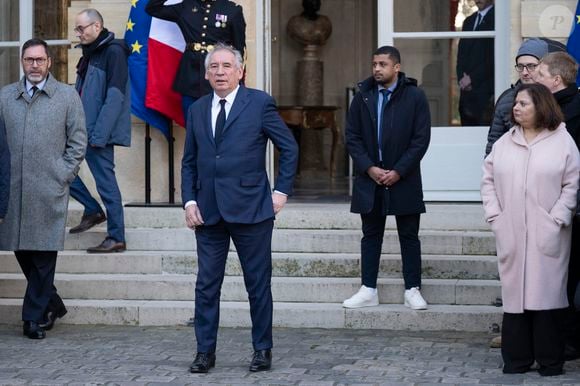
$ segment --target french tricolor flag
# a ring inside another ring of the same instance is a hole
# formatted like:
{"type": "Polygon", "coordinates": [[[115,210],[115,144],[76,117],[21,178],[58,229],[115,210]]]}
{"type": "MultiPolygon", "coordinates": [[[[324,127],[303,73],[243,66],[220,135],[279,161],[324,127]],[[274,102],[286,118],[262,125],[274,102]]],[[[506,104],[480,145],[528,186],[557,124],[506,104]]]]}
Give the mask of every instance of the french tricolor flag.
{"type": "MultiPolygon", "coordinates": [[[[175,23],[165,21],[152,17],[145,12],[147,0],[132,0],[130,12],[125,35],[125,40],[131,51],[128,62],[131,82],[131,110],[134,115],[162,131],[168,137],[169,119],[181,125],[185,125],[181,102],[181,95],[172,89],[173,81],[183,52],[185,48],[185,42],[181,32],[175,23]]],[[[168,0],[167,4],[177,3],[182,0],[168,0]]]]}
{"type": "MultiPolygon", "coordinates": [[[[163,20],[156,18],[152,18],[149,36],[148,64],[147,81],[146,106],[154,109],[166,115],[183,127],[185,126],[184,117],[181,101],[181,95],[172,89],[173,82],[182,56],[186,46],[183,36],[176,23],[163,20]]],[[[181,1],[168,1],[166,4],[176,3],[181,1]]]]}

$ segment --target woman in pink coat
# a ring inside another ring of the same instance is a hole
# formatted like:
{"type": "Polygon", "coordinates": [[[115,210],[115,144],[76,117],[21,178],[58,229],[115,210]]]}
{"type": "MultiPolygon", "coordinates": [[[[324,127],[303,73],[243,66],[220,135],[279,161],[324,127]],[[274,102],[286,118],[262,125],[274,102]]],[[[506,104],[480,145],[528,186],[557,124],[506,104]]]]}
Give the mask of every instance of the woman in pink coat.
{"type": "Polygon", "coordinates": [[[571,238],[571,224],[576,205],[576,197],[580,175],[580,157],[577,147],[565,128],[561,111],[556,101],[548,89],[538,84],[526,84],[521,86],[514,101],[511,118],[516,124],[494,144],[492,151],[484,161],[481,191],[486,220],[490,223],[495,236],[504,312],[502,334],[502,355],[504,362],[503,373],[521,373],[529,371],[534,362],[538,362],[540,375],[557,375],[563,373],[564,355],[564,341],[557,321],[559,312],[568,306],[566,287],[571,238]]]}

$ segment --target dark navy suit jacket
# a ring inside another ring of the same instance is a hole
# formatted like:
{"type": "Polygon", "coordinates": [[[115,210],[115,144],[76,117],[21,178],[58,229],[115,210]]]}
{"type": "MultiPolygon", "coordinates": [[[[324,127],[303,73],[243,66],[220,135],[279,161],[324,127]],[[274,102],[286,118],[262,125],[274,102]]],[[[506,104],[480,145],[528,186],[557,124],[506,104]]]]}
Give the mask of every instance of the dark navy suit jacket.
{"type": "Polygon", "coordinates": [[[232,107],[228,115],[220,143],[215,143],[212,131],[211,114],[211,104],[213,93],[206,95],[195,102],[190,109],[188,115],[184,155],[182,161],[182,199],[184,204],[191,200],[196,200],[206,225],[214,225],[223,218],[227,222],[233,223],[254,224],[274,217],[271,190],[266,171],[266,147],[269,138],[280,152],[278,173],[274,190],[291,195],[298,158],[298,148],[293,136],[278,114],[273,98],[264,92],[240,86],[232,107]]]}

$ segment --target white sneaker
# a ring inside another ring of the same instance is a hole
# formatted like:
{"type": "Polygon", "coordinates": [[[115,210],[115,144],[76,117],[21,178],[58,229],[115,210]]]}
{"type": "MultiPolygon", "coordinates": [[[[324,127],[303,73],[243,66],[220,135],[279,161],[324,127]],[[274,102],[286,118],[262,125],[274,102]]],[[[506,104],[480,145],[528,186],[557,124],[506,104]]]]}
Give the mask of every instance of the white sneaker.
{"type": "Polygon", "coordinates": [[[343,308],[356,308],[378,306],[379,304],[377,288],[372,288],[362,285],[358,292],[348,299],[343,302],[343,308]]]}
{"type": "Polygon", "coordinates": [[[427,309],[427,304],[420,292],[418,287],[414,287],[408,290],[405,290],[404,297],[404,305],[414,310],[423,310],[427,309]]]}

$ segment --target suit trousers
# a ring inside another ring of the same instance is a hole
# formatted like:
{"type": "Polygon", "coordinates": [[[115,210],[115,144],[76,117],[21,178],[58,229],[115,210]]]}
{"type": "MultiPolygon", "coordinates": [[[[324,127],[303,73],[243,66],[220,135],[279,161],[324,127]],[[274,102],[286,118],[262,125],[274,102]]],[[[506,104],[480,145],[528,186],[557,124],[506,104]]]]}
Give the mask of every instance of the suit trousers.
{"type": "MultiPolygon", "coordinates": [[[[385,187],[377,186],[375,193],[374,206],[369,214],[361,214],[363,237],[361,241],[361,268],[362,284],[371,288],[376,288],[386,219],[384,199],[385,187]]],[[[395,215],[401,251],[405,289],[421,286],[421,244],[418,236],[420,220],[420,214],[395,215]]]]}
{"type": "Polygon", "coordinates": [[[22,308],[22,320],[42,323],[46,322],[45,316],[48,311],[57,311],[65,309],[64,303],[58,294],[54,284],[54,280],[57,256],[58,251],[35,251],[21,250],[14,252],[21,269],[27,280],[27,285],[22,308]]]}
{"type": "MultiPolygon", "coordinates": [[[[121,194],[116,179],[114,167],[114,145],[108,145],[103,148],[88,146],[86,152],[85,159],[95,180],[97,190],[106,208],[108,237],[113,239],[118,242],[125,242],[124,217],[121,194]]],[[[102,213],[101,206],[93,197],[79,176],[77,176],[72,183],[70,187],[70,195],[84,206],[84,215],[89,215],[98,213],[102,213]]]]}
{"type": "Polygon", "coordinates": [[[221,287],[224,279],[226,261],[230,245],[230,236],[236,248],[243,272],[245,284],[249,299],[252,324],[252,342],[255,350],[263,350],[272,348],[272,319],[273,309],[271,289],[271,275],[272,271],[271,252],[271,244],[273,225],[273,218],[262,222],[254,224],[239,224],[229,223],[222,220],[214,225],[197,227],[195,232],[197,241],[198,271],[195,292],[195,330],[198,352],[215,352],[219,320],[221,287]]]}
{"type": "Polygon", "coordinates": [[[504,363],[503,373],[522,373],[528,371],[535,360],[540,365],[539,371],[541,375],[555,375],[561,373],[564,363],[564,339],[559,320],[562,316],[563,308],[554,310],[529,311],[519,314],[504,313],[502,325],[502,356],[504,363]]]}

